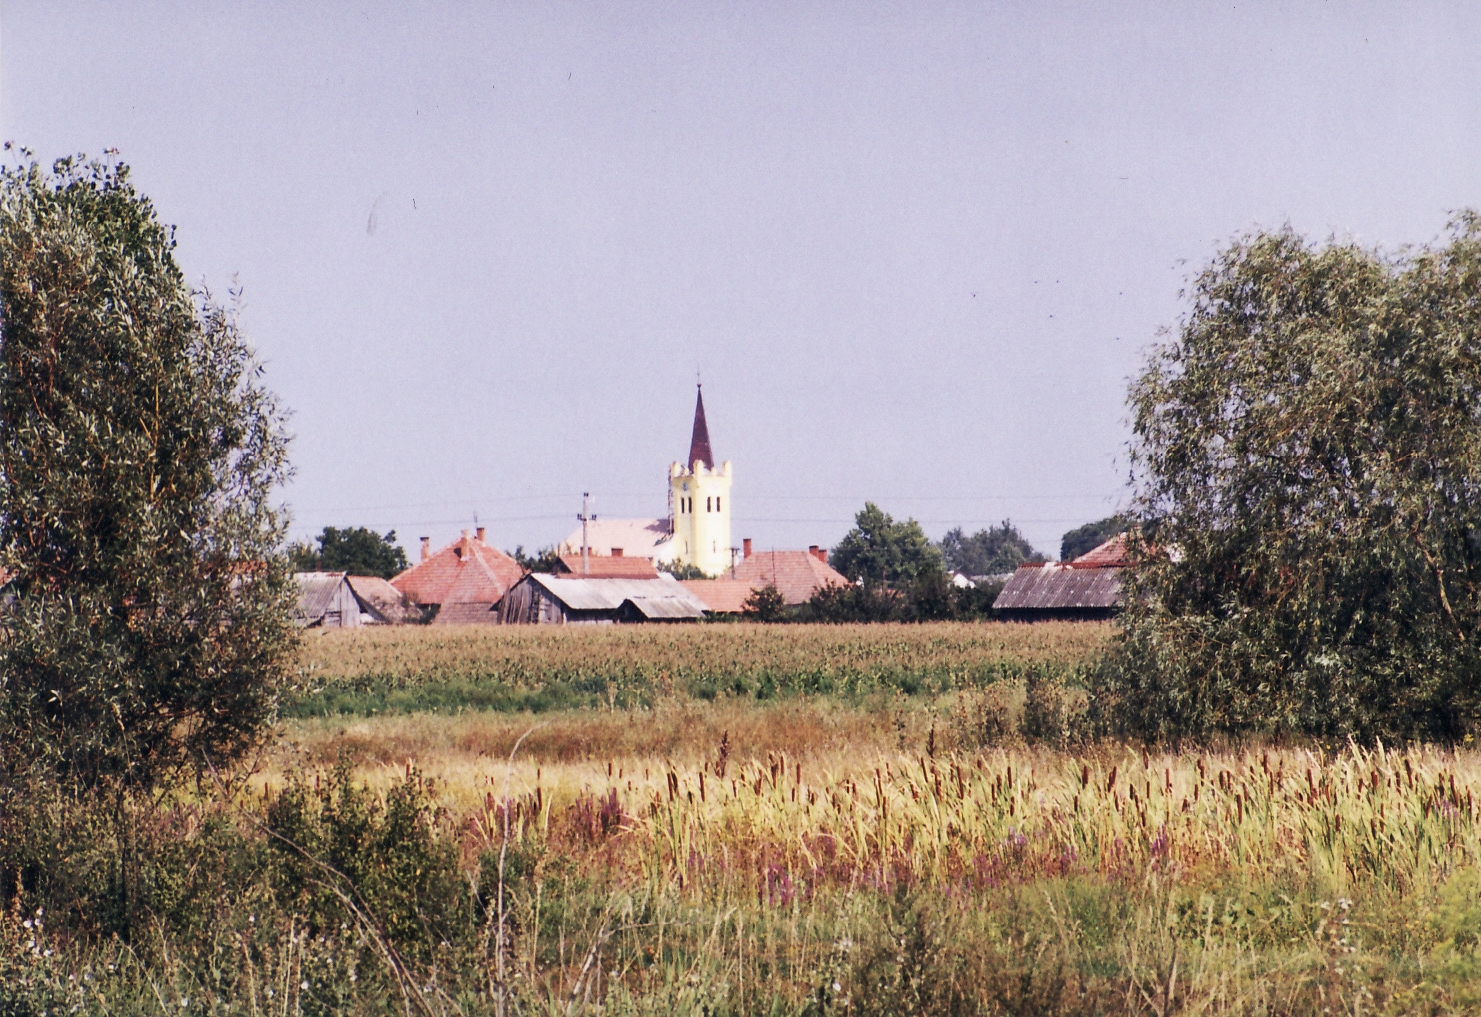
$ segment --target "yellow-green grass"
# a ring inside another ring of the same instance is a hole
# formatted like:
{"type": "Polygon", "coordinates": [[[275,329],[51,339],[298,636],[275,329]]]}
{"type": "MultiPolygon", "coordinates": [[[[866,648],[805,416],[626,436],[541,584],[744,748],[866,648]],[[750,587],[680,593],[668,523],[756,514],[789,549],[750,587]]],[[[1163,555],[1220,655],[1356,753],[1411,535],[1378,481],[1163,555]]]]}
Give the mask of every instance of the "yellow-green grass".
{"type": "Polygon", "coordinates": [[[897,979],[914,920],[891,901],[927,908],[926,977],[1006,978],[1052,996],[1062,974],[1070,998],[1100,1000],[1083,1012],[1318,1013],[1362,1010],[1468,1012],[1481,1003],[1476,945],[1481,934],[1481,754],[1470,750],[1296,747],[1160,752],[1106,743],[1078,753],[1016,743],[983,748],[967,744],[954,695],[928,702],[897,697],[861,711],[822,697],[773,703],[672,701],[654,710],[568,711],[540,717],[492,714],[315,720],[289,725],[266,781],[279,785],[290,768],[316,767],[348,749],[362,779],[385,791],[414,766],[433,778],[470,873],[505,852],[522,874],[512,900],[520,921],[544,928],[538,909],[580,897],[583,918],[560,935],[520,937],[529,979],[542,979],[554,1003],[576,983],[586,947],[610,933],[611,970],[594,999],[661,998],[697,1014],[716,1000],[781,999],[798,1008],[836,968],[842,994],[867,990],[869,964],[897,979]]]}
{"type": "Polygon", "coordinates": [[[1415,886],[1481,860],[1481,828],[1475,821],[1481,754],[1423,748],[1325,753],[1315,748],[1153,753],[1107,744],[1080,755],[1018,744],[976,751],[962,746],[949,702],[930,708],[860,711],[824,702],[794,701],[773,705],[682,703],[652,711],[571,712],[540,718],[492,714],[358,719],[348,723],[317,720],[289,725],[264,780],[276,784],[286,771],[326,764],[344,752],[373,787],[387,787],[411,766],[432,777],[449,807],[470,814],[497,808],[500,801],[539,801],[538,814],[523,813],[518,834],[544,837],[579,802],[616,793],[625,840],[673,879],[691,853],[775,854],[799,877],[836,864],[856,878],[897,868],[931,884],[967,878],[987,860],[1021,874],[1162,872],[1168,879],[1217,872],[1270,879],[1290,870],[1318,874],[1337,891],[1355,879],[1415,886]]]}

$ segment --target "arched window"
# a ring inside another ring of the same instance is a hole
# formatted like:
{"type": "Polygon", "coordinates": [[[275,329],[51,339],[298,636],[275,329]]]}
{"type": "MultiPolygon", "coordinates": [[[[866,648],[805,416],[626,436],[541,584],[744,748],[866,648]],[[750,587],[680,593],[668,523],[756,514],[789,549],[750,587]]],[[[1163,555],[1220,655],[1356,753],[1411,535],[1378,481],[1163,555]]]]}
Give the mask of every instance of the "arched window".
{"type": "Polygon", "coordinates": [[[712,511],[711,504],[713,498],[707,497],[707,512],[712,511]]]}

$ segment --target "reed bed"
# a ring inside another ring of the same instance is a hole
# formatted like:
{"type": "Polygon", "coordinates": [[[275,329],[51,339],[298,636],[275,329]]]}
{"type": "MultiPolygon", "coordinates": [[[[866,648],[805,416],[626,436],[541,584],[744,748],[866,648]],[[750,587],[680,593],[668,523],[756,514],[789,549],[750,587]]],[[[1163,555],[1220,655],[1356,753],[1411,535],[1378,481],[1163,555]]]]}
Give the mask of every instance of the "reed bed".
{"type": "MultiPolygon", "coordinates": [[[[758,752],[724,735],[701,752],[691,741],[674,755],[561,758],[548,752],[482,760],[441,778],[449,835],[486,885],[501,857],[510,871],[510,951],[531,996],[556,1011],[576,986],[591,1012],[830,1012],[917,1012],[1205,1013],[1470,1012],[1481,1004],[1476,949],[1481,937],[1481,754],[1430,748],[1292,748],[1158,753],[1107,744],[1079,755],[1016,744],[976,752],[890,748],[888,730],[857,745],[758,752]],[[959,980],[960,999],[978,999],[978,1007],[953,1010],[922,987],[938,979],[959,980]],[[581,972],[595,945],[600,945],[604,975],[581,972]]],[[[406,774],[388,761],[361,768],[373,786],[391,787],[406,774]]]]}

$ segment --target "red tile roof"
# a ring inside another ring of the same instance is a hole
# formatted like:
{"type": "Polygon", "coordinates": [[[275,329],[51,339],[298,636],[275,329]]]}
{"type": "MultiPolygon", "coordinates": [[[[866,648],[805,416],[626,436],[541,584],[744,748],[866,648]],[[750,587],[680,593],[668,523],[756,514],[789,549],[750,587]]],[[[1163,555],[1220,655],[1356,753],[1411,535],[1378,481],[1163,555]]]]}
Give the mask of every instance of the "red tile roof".
{"type": "Polygon", "coordinates": [[[809,600],[814,592],[826,585],[849,586],[848,579],[808,551],[759,551],[735,565],[732,578],[758,586],[774,584],[782,594],[787,605],[801,604],[809,600]]]}
{"type": "Polygon", "coordinates": [[[594,578],[651,579],[657,578],[657,571],[649,559],[642,557],[595,555],[588,555],[589,572],[583,572],[581,554],[559,556],[564,572],[579,576],[585,575],[594,578]]]}
{"type": "Polygon", "coordinates": [[[1076,569],[1093,568],[1124,567],[1131,565],[1127,552],[1127,533],[1123,532],[1115,536],[1088,552],[1072,560],[1069,564],[1076,569]]]}
{"type": "Polygon", "coordinates": [[[510,587],[522,577],[524,571],[510,556],[466,533],[462,537],[441,549],[425,560],[395,576],[390,582],[410,600],[419,604],[496,603],[510,587]]]}
{"type": "Polygon", "coordinates": [[[685,580],[681,583],[705,604],[708,611],[714,613],[731,613],[738,614],[744,611],[745,601],[756,587],[753,583],[743,580],[721,578],[723,579],[685,580]]]}

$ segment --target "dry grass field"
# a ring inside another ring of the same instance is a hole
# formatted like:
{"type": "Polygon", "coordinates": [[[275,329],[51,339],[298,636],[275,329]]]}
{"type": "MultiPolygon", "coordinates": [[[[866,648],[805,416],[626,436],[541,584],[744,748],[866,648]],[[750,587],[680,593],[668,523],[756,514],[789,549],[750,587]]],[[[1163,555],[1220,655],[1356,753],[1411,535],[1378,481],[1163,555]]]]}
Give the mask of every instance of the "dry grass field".
{"type": "MultiPolygon", "coordinates": [[[[140,837],[156,837],[159,867],[142,877],[174,924],[80,946],[43,936],[41,915],[0,915],[0,1003],[8,976],[46,988],[49,1012],[662,1015],[1252,1014],[1481,1014],[1481,754],[1467,748],[1258,745],[1155,750],[1115,743],[1069,745],[1028,724],[1036,680],[1075,680],[1108,640],[1107,627],[981,625],[889,627],[709,626],[680,629],[434,630],[328,633],[305,641],[305,694],[319,705],[284,721],[269,754],[235,800],[183,801],[140,837]],[[478,697],[490,687],[539,694],[558,684],[568,691],[545,699],[478,697]],[[440,687],[440,698],[393,697],[440,687]]],[[[83,884],[108,865],[90,857],[68,863],[83,884]]]]}

